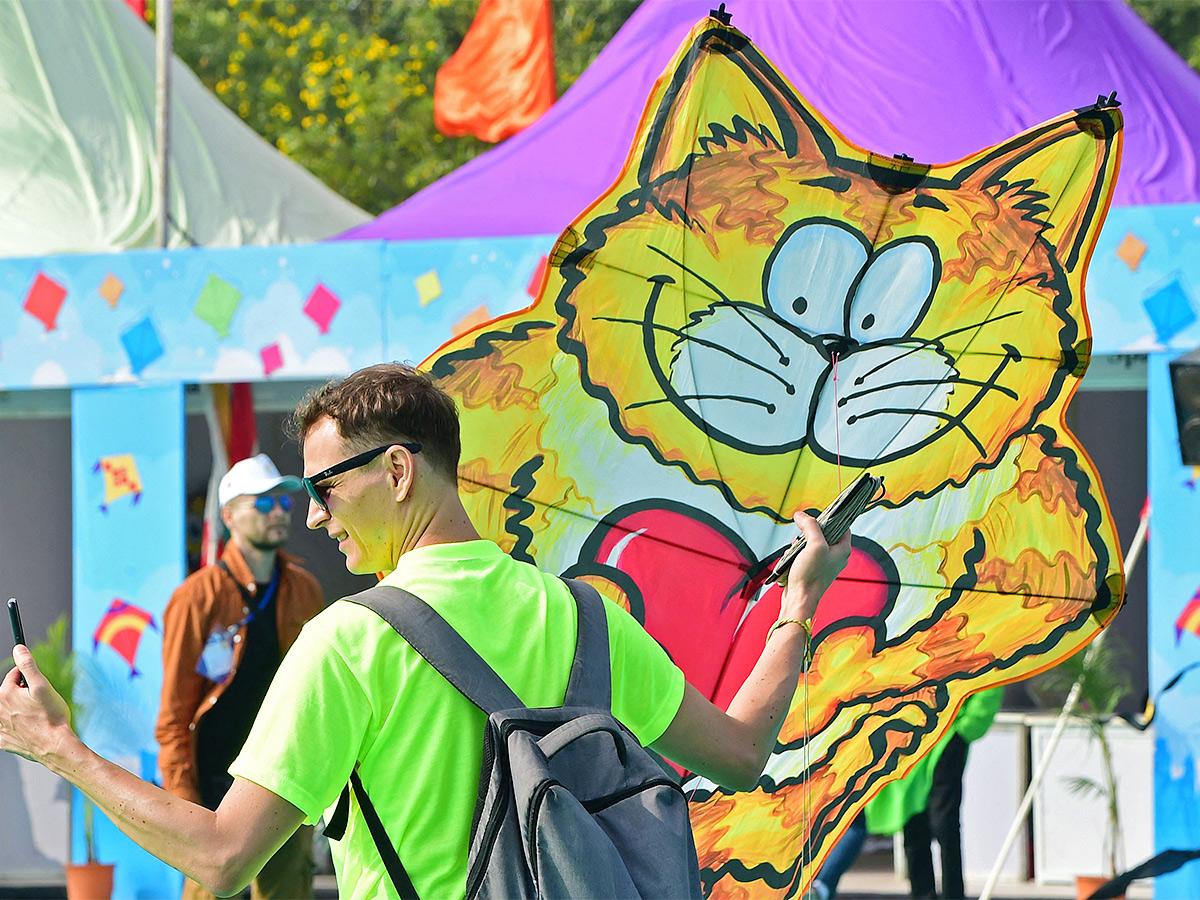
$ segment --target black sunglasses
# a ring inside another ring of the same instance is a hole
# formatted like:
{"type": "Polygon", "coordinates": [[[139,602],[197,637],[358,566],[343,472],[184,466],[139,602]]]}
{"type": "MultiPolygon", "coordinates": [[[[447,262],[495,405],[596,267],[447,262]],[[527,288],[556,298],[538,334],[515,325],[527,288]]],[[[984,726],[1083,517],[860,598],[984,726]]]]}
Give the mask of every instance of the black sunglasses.
{"type": "Polygon", "coordinates": [[[412,453],[420,452],[422,445],[418,443],[397,441],[384,445],[349,458],[309,477],[302,478],[303,487],[311,499],[325,512],[329,512],[325,491],[317,484],[335,475],[341,474],[366,465],[392,447],[400,446],[412,453]]]}

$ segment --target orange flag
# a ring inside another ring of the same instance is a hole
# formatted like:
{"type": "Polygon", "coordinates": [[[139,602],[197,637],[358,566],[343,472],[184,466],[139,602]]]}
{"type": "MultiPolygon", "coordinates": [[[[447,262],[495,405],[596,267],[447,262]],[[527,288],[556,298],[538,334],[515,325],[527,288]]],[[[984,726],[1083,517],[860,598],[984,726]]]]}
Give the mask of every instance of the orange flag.
{"type": "Polygon", "coordinates": [[[476,15],[461,44],[437,74],[434,92],[434,121],[439,131],[451,137],[473,134],[484,141],[497,142],[523,129],[547,110],[556,99],[550,0],[482,0],[476,15]]]}

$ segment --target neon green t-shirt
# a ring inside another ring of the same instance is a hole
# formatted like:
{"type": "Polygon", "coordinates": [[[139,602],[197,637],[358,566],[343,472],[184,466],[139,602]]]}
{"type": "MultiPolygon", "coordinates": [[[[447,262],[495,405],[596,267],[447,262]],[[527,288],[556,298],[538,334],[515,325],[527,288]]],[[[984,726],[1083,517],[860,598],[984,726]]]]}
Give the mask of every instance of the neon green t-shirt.
{"type": "MultiPolygon", "coordinates": [[[[464,896],[469,833],[478,786],[485,715],[446,681],[380,617],[355,603],[336,602],[307,624],[279,668],[248,739],[229,772],[264,787],[295,805],[313,822],[332,809],[355,764],[386,829],[422,899],[464,896]]],[[[559,706],[564,698],[576,640],[575,604],[562,581],[507,556],[493,541],[476,541],[423,547],[406,553],[383,583],[405,589],[426,601],[461,634],[529,707],[559,706]]],[[[606,602],[611,661],[613,714],[645,745],[655,741],[672,721],[682,702],[685,679],[663,650],[620,606],[606,602]]],[[[354,801],[344,839],[331,843],[341,899],[397,897],[354,801]]]]}

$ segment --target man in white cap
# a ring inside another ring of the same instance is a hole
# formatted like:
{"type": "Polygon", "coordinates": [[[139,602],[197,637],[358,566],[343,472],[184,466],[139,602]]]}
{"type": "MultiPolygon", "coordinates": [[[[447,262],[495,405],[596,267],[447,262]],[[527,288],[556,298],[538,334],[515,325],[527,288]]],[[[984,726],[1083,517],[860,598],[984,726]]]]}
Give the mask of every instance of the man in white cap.
{"type": "MultiPolygon", "coordinates": [[[[219,561],[190,575],[171,597],[163,617],[163,684],[156,736],[160,744],[159,762],[166,790],[215,810],[233,782],[227,768],[241,749],[276,670],[304,624],[325,606],[319,583],[292,558],[278,549],[288,540],[294,492],[303,486],[296,476],[283,476],[264,453],[234,464],[219,483],[218,499],[229,538],[219,561]]],[[[312,828],[304,827],[282,846],[254,880],[254,898],[312,898],[312,828]]],[[[192,880],[185,881],[183,900],[215,897],[192,880]]]]}

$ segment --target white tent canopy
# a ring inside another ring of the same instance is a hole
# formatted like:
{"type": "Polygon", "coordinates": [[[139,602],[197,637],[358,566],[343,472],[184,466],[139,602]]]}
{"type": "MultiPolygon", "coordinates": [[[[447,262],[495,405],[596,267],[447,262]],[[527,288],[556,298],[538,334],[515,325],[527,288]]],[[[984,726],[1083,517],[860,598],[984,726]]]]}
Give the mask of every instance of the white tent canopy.
{"type": "MultiPolygon", "coordinates": [[[[155,45],[153,31],[120,0],[0,0],[0,256],[46,255],[63,252],[102,252],[154,246],[158,207],[154,192],[157,166],[154,148],[155,45]]],[[[370,217],[272,147],[229,110],[176,57],[172,71],[170,246],[242,246],[319,240],[365,222],[370,217]]]]}

